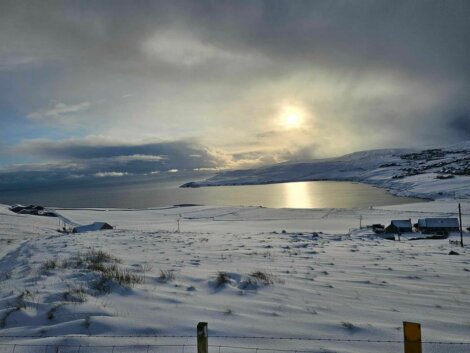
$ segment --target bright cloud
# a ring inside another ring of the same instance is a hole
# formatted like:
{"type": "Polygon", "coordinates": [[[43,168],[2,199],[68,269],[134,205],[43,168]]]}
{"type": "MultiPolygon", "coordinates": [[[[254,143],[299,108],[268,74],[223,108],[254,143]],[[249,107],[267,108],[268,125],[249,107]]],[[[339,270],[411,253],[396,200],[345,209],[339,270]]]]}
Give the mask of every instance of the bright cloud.
{"type": "Polygon", "coordinates": [[[99,177],[121,177],[127,175],[129,175],[129,173],[121,172],[97,172],[99,173],[95,173],[94,176],[99,177]]]}

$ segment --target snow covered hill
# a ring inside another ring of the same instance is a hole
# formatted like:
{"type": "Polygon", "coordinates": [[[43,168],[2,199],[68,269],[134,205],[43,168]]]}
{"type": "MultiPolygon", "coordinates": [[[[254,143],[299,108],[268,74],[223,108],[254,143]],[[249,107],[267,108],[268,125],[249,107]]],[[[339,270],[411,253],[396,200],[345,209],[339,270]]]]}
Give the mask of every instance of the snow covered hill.
{"type": "Polygon", "coordinates": [[[389,189],[393,193],[400,196],[412,196],[436,199],[443,198],[470,198],[470,141],[443,148],[425,150],[393,149],[374,150],[353,153],[341,157],[317,160],[306,162],[286,163],[253,169],[223,172],[203,181],[186,183],[181,187],[193,187],[256,184],[262,184],[299,181],[325,180],[354,181],[366,183],[389,189]]]}

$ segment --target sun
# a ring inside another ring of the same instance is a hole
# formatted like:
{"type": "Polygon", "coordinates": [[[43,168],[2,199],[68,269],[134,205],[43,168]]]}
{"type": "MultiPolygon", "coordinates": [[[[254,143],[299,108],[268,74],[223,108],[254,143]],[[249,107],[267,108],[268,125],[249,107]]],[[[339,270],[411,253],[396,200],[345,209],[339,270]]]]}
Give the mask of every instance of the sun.
{"type": "Polygon", "coordinates": [[[301,127],[303,122],[303,113],[302,109],[296,106],[292,105],[286,105],[281,108],[279,116],[279,123],[282,128],[290,130],[292,129],[296,129],[301,127]]]}
{"type": "Polygon", "coordinates": [[[285,121],[288,126],[293,127],[297,126],[299,124],[299,120],[300,120],[298,115],[294,113],[293,113],[286,116],[285,121]]]}

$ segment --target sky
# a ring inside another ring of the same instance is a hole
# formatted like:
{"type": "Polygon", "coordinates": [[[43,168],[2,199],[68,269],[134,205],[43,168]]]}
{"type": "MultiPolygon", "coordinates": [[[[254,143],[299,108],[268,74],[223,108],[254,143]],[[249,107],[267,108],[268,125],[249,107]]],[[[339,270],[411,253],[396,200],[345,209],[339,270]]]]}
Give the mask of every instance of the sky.
{"type": "Polygon", "coordinates": [[[0,184],[45,180],[118,177],[128,175],[150,175],[188,170],[213,171],[335,156],[361,150],[394,147],[422,147],[444,145],[470,139],[470,0],[436,1],[365,0],[349,1],[183,1],[0,1],[0,7],[0,184]]]}

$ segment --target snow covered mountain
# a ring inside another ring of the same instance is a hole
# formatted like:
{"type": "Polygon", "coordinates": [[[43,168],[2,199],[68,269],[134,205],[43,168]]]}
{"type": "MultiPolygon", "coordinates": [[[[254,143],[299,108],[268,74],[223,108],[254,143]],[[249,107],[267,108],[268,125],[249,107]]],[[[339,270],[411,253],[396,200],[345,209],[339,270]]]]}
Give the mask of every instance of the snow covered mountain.
{"type": "Polygon", "coordinates": [[[436,199],[441,198],[470,198],[470,140],[461,143],[443,148],[421,150],[399,149],[386,149],[357,152],[340,157],[301,162],[284,163],[252,169],[222,172],[204,181],[186,183],[181,187],[193,187],[235,185],[262,184],[301,181],[329,180],[362,182],[389,189],[392,193],[402,196],[412,196],[436,199]]]}

